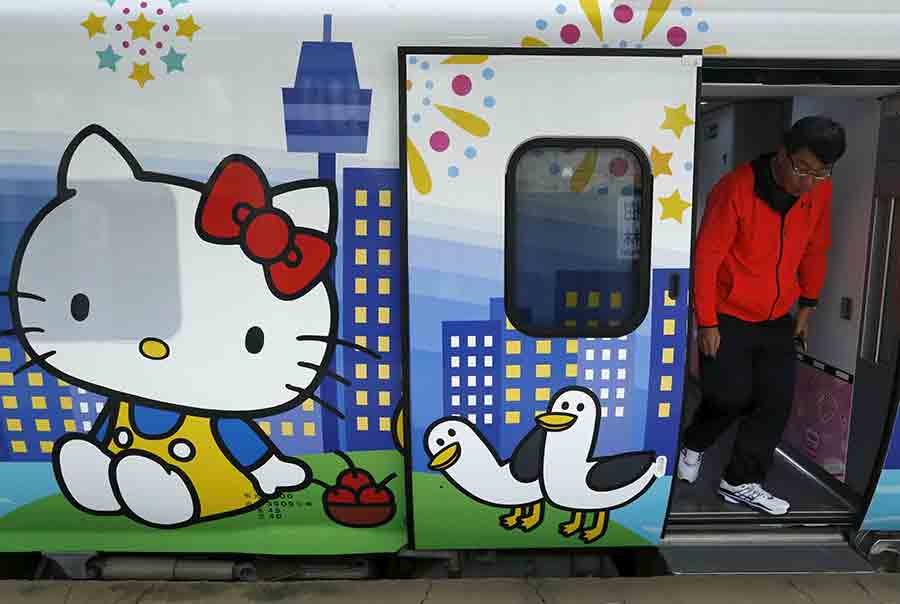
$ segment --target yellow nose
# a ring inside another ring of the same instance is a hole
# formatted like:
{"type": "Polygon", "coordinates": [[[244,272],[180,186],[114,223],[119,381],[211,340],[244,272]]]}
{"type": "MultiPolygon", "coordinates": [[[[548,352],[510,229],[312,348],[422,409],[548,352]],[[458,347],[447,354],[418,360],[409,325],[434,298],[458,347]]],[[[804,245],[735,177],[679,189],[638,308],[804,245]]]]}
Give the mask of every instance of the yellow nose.
{"type": "Polygon", "coordinates": [[[145,338],[140,342],[139,349],[140,353],[146,358],[154,360],[162,360],[169,356],[170,350],[167,344],[162,340],[154,338],[145,338]]]}

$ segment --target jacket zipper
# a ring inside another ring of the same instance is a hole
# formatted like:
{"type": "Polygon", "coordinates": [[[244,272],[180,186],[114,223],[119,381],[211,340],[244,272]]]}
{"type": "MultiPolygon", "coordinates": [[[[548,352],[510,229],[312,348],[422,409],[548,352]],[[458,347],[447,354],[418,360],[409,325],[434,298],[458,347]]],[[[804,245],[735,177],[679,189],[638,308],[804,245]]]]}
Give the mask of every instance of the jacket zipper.
{"type": "Polygon", "coordinates": [[[780,295],[780,266],[783,254],[785,219],[785,215],[781,213],[780,220],[780,232],[779,253],[775,271],[776,289],[776,296],[772,306],[768,320],[772,320],[780,295]]]}

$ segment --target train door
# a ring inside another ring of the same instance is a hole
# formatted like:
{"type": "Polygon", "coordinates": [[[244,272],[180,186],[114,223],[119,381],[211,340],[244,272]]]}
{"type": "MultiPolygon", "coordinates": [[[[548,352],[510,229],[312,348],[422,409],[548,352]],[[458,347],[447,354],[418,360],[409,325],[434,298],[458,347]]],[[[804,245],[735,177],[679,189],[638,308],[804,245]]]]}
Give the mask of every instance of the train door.
{"type": "Polygon", "coordinates": [[[401,165],[405,166],[407,296],[409,317],[407,390],[410,394],[407,444],[411,534],[416,549],[511,548],[650,545],[659,541],[668,505],[681,411],[688,305],[695,117],[700,57],[690,52],[524,49],[402,48],[399,53],[401,165]]]}

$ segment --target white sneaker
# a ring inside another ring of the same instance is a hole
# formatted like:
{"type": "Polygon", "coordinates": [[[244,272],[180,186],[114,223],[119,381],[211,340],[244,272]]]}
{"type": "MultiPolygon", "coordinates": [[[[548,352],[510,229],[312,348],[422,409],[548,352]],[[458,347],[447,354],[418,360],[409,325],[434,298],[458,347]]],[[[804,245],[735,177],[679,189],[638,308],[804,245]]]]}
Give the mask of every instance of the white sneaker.
{"type": "Polygon", "coordinates": [[[703,457],[703,453],[686,448],[683,448],[680,453],[677,471],[678,478],[686,481],[692,484],[697,479],[700,469],[703,457]]]}
{"type": "Polygon", "coordinates": [[[789,503],[770,494],[759,483],[749,483],[738,485],[733,485],[721,479],[718,491],[728,503],[743,504],[755,509],[774,515],[783,515],[789,510],[789,503]]]}

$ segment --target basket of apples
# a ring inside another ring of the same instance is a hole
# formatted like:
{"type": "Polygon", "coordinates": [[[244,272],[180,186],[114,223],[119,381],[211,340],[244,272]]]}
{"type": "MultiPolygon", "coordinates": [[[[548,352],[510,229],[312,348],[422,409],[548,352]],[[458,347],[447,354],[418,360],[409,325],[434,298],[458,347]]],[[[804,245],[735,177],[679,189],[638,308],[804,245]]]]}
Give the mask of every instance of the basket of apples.
{"type": "Polygon", "coordinates": [[[394,495],[386,485],[398,475],[391,473],[377,484],[372,475],[366,470],[357,467],[344,452],[335,452],[347,463],[348,468],[340,472],[334,485],[327,487],[323,495],[323,505],[327,516],[336,523],[350,527],[372,527],[381,525],[390,521],[396,513],[396,504],[394,495]]]}

